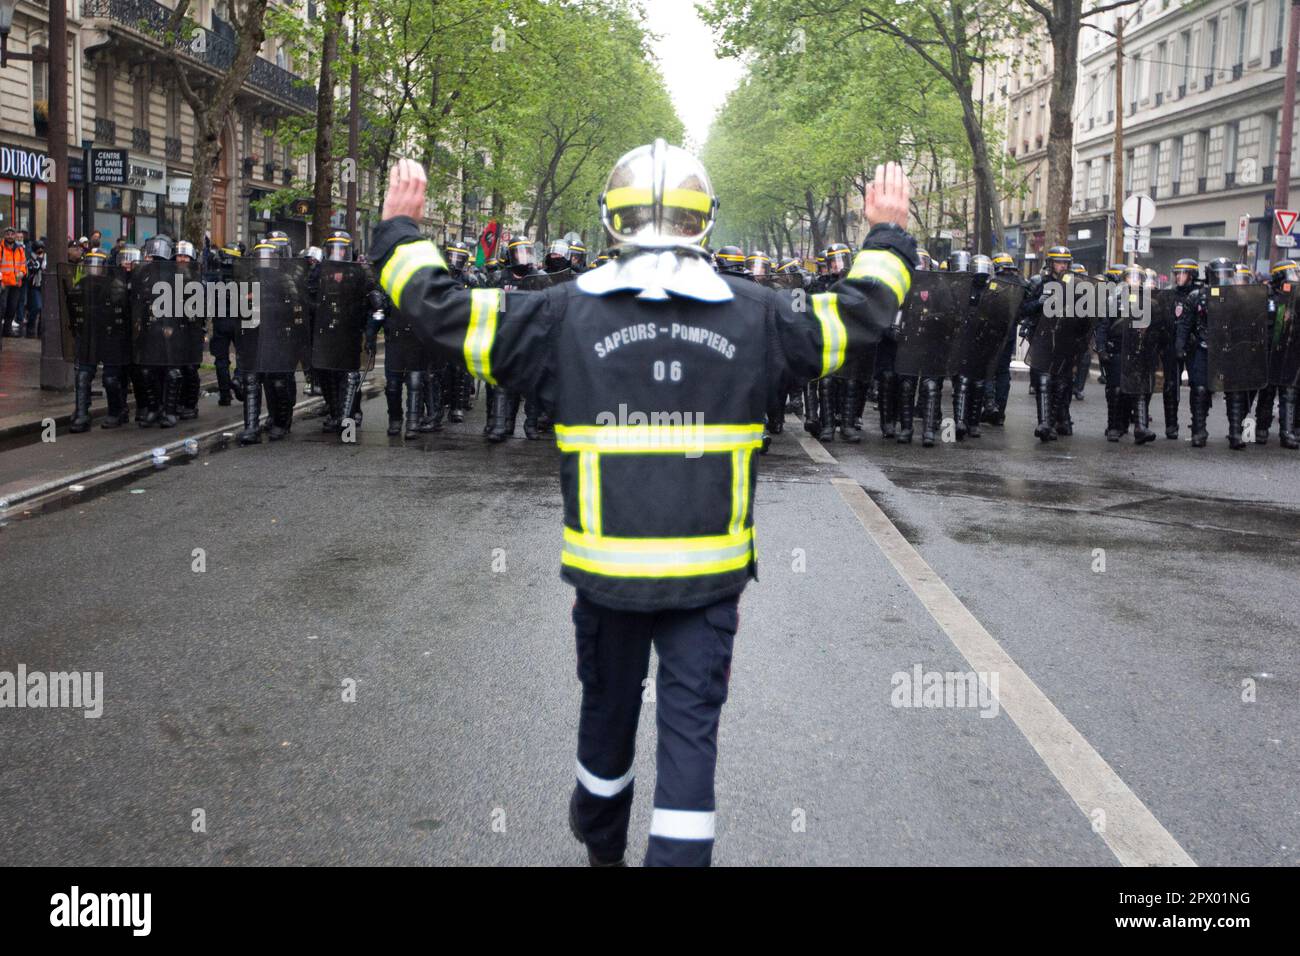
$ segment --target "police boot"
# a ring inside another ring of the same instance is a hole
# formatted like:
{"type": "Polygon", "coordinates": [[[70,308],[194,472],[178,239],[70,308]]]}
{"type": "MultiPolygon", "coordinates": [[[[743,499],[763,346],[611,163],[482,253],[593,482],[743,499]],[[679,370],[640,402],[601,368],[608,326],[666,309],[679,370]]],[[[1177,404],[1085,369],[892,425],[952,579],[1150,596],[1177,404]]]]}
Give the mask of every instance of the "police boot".
{"type": "Polygon", "coordinates": [[[341,415],[339,411],[339,383],[334,372],[326,370],[315,370],[314,376],[323,397],[326,413],[322,420],[321,431],[325,433],[338,431],[341,423],[341,415]]]}
{"type": "Polygon", "coordinates": [[[897,435],[898,397],[898,385],[897,376],[892,372],[881,373],[878,383],[877,390],[880,418],[880,426],[883,439],[894,439],[897,435]]]}
{"type": "Polygon", "coordinates": [[[798,418],[803,418],[804,412],[803,389],[795,389],[787,393],[785,410],[787,414],[791,414],[798,418]]]}
{"type": "Polygon", "coordinates": [[[306,388],[306,394],[313,397],[317,397],[322,394],[315,370],[311,368],[304,368],[304,381],[306,388]]]}
{"type": "Polygon", "coordinates": [[[1190,393],[1190,403],[1192,420],[1191,425],[1192,434],[1191,443],[1193,447],[1205,447],[1208,439],[1208,432],[1207,423],[1210,401],[1210,391],[1204,387],[1192,387],[1190,393]]]}
{"type": "Polygon", "coordinates": [[[968,420],[970,412],[970,394],[971,384],[969,379],[965,376],[957,376],[954,381],[952,405],[955,427],[955,436],[958,441],[964,440],[968,432],[968,420]]]}
{"type": "Polygon", "coordinates": [[[390,438],[401,435],[403,420],[402,390],[403,380],[397,373],[385,375],[385,395],[388,419],[387,434],[390,438]]]}
{"type": "Polygon", "coordinates": [[[1054,407],[1054,427],[1058,436],[1067,437],[1073,434],[1072,421],[1069,410],[1073,391],[1073,385],[1070,379],[1062,377],[1055,381],[1053,389],[1054,407]]]}
{"type": "Polygon", "coordinates": [[[445,368],[444,379],[446,386],[445,393],[451,397],[447,415],[448,422],[455,424],[463,423],[473,388],[473,380],[465,370],[458,369],[454,364],[450,364],[445,368]]]}
{"type": "Polygon", "coordinates": [[[932,447],[935,442],[942,412],[941,399],[942,384],[941,380],[933,378],[924,378],[921,383],[921,396],[923,412],[922,433],[922,441],[923,447],[932,447]]]}
{"type": "Polygon", "coordinates": [[[108,408],[108,413],[101,423],[101,428],[112,429],[120,427],[127,419],[124,383],[119,372],[109,372],[106,367],[103,376],[102,381],[108,408]]]}
{"type": "Polygon", "coordinates": [[[497,443],[504,442],[506,438],[513,434],[513,420],[511,420],[511,397],[505,388],[493,387],[489,412],[489,422],[486,436],[490,442],[497,443]],[[509,428],[506,427],[509,419],[509,428]]]}
{"type": "Polygon", "coordinates": [[[857,380],[850,379],[845,381],[842,395],[840,433],[843,440],[850,443],[858,443],[861,439],[860,431],[856,426],[856,413],[859,396],[863,389],[857,380]]]}
{"type": "Polygon", "coordinates": [[[817,437],[824,443],[834,441],[836,410],[834,403],[835,390],[833,380],[829,378],[821,378],[817,383],[818,432],[817,437]]]}
{"type": "Polygon", "coordinates": [[[1289,387],[1285,387],[1280,390],[1279,397],[1279,437],[1282,448],[1294,450],[1300,447],[1300,437],[1296,433],[1297,398],[1300,393],[1300,389],[1289,387]]]}
{"type": "Polygon", "coordinates": [[[287,375],[277,374],[270,377],[267,382],[270,426],[268,430],[268,438],[272,441],[282,440],[288,434],[292,411],[292,399],[289,394],[290,383],[287,375]]]}
{"type": "Polygon", "coordinates": [[[1108,442],[1118,442],[1122,434],[1118,424],[1121,413],[1120,409],[1121,401],[1119,387],[1107,384],[1104,391],[1107,408],[1107,422],[1105,437],[1108,442]]]}
{"type": "Polygon", "coordinates": [[[91,394],[94,371],[89,368],[78,367],[75,372],[74,387],[75,409],[68,430],[73,433],[83,433],[89,430],[91,423],[91,394]]]}
{"type": "Polygon", "coordinates": [[[340,375],[342,388],[341,389],[340,413],[343,417],[341,427],[350,418],[356,428],[361,424],[361,417],[358,405],[361,388],[361,375],[359,371],[350,371],[340,375]]]}
{"type": "Polygon", "coordinates": [[[857,399],[855,404],[852,424],[857,431],[861,432],[863,425],[862,420],[868,400],[874,401],[875,384],[873,379],[854,379],[857,399]]]}
{"type": "Polygon", "coordinates": [[[1229,428],[1228,438],[1231,450],[1242,450],[1247,446],[1242,436],[1248,393],[1242,392],[1229,392],[1225,397],[1226,410],[1229,428]]]}
{"type": "Polygon", "coordinates": [[[218,384],[218,405],[223,406],[230,406],[232,402],[232,384],[229,366],[228,362],[215,365],[218,384]]]}
{"type": "Polygon", "coordinates": [[[1149,426],[1150,422],[1149,407],[1150,394],[1133,396],[1135,415],[1134,440],[1135,445],[1140,445],[1156,440],[1156,433],[1149,426]]]}
{"type": "Polygon", "coordinates": [[[236,402],[243,403],[245,399],[245,377],[238,367],[231,374],[230,380],[233,397],[236,402]]]}
{"type": "Polygon", "coordinates": [[[1255,440],[1256,444],[1267,444],[1269,430],[1273,423],[1274,414],[1273,409],[1276,392],[1274,387],[1270,386],[1259,390],[1255,405],[1255,415],[1256,421],[1255,440]]]}
{"type": "Polygon", "coordinates": [[[243,373],[243,391],[244,427],[238,437],[239,445],[259,444],[261,440],[260,429],[261,407],[262,400],[261,375],[257,373],[243,373]]]}
{"type": "Polygon", "coordinates": [[[1037,425],[1033,434],[1042,442],[1054,441],[1057,437],[1053,425],[1053,405],[1052,401],[1053,391],[1050,377],[1045,373],[1034,373],[1032,377],[1032,383],[1035,399],[1037,418],[1037,425]]]}
{"type": "Polygon", "coordinates": [[[804,384],[804,431],[816,437],[820,435],[820,417],[818,411],[818,381],[814,380],[804,384]]]}
{"type": "Polygon", "coordinates": [[[178,405],[178,416],[180,420],[192,420],[198,417],[198,403],[200,396],[201,387],[199,374],[197,366],[187,365],[181,367],[181,387],[178,405]]]}
{"type": "Polygon", "coordinates": [[[913,423],[916,399],[917,381],[916,376],[898,376],[897,400],[898,408],[898,429],[896,438],[898,443],[911,443],[913,438],[913,423]]]}
{"type": "Polygon", "coordinates": [[[981,424],[983,420],[986,392],[984,382],[976,381],[971,384],[970,399],[969,397],[970,407],[967,423],[967,437],[975,438],[981,437],[981,424]]]}
{"type": "Polygon", "coordinates": [[[179,422],[178,411],[180,395],[183,382],[180,367],[167,367],[163,373],[161,411],[158,421],[159,427],[166,428],[174,427],[179,422]]]}
{"type": "Polygon", "coordinates": [[[424,433],[441,431],[443,426],[442,421],[444,412],[443,408],[440,376],[433,369],[425,372],[422,382],[422,398],[425,409],[425,415],[419,423],[419,431],[424,433]]]}
{"type": "Polygon", "coordinates": [[[1165,435],[1167,439],[1177,439],[1179,435],[1178,413],[1179,407],[1179,393],[1177,385],[1171,389],[1167,382],[1162,394],[1164,410],[1165,435]]]}
{"type": "Polygon", "coordinates": [[[154,427],[159,425],[162,384],[162,368],[146,367],[141,370],[140,380],[135,383],[137,390],[137,409],[136,422],[141,427],[154,427]]]}

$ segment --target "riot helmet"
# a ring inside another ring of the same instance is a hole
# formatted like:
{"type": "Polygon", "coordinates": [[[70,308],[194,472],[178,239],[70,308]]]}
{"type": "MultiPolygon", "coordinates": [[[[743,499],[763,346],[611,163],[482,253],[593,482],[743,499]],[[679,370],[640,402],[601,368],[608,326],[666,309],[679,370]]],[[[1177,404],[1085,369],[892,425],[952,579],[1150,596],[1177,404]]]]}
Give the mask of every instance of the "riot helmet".
{"type": "Polygon", "coordinates": [[[125,270],[130,271],[141,259],[141,252],[139,248],[133,245],[124,245],[118,250],[117,257],[117,264],[125,270]]]}
{"type": "Polygon", "coordinates": [[[260,269],[273,266],[278,259],[282,258],[281,247],[269,242],[259,242],[253,247],[252,256],[260,269]]]}
{"type": "Polygon", "coordinates": [[[969,268],[970,272],[977,276],[983,276],[990,279],[993,276],[995,271],[993,261],[991,258],[985,255],[980,254],[971,257],[969,268]]]}
{"type": "Polygon", "coordinates": [[[173,256],[173,244],[170,238],[164,234],[158,234],[147,239],[142,248],[141,252],[143,261],[160,260],[171,260],[173,256]]]}
{"type": "Polygon", "coordinates": [[[1253,283],[1255,278],[1250,269],[1244,263],[1237,263],[1234,275],[1235,283],[1239,285],[1249,285],[1253,283]]]}
{"type": "Polygon", "coordinates": [[[532,241],[525,236],[511,237],[508,243],[506,262],[510,268],[517,271],[527,269],[536,265],[536,254],[532,241]]]}
{"type": "Polygon", "coordinates": [[[587,249],[581,240],[576,240],[569,244],[569,259],[571,268],[575,271],[581,271],[585,269],[587,265],[587,249]]]}
{"type": "Polygon", "coordinates": [[[956,250],[951,253],[947,262],[948,271],[964,273],[972,271],[971,266],[972,257],[970,252],[966,250],[956,250]]]}
{"type": "Polygon", "coordinates": [[[1206,267],[1207,284],[1214,288],[1232,285],[1235,272],[1234,264],[1228,258],[1220,257],[1208,263],[1206,267]]]}
{"type": "Polygon", "coordinates": [[[447,263],[452,272],[461,272],[469,262],[469,249],[465,242],[458,240],[453,240],[447,243],[444,251],[447,263]]]}
{"type": "Polygon", "coordinates": [[[279,230],[273,230],[268,232],[264,241],[273,245],[278,251],[282,258],[292,258],[292,249],[291,242],[286,232],[279,230]]]}
{"type": "Polygon", "coordinates": [[[745,272],[745,264],[746,258],[744,252],[736,245],[726,245],[717,250],[714,257],[720,272],[742,276],[745,272]]]}
{"type": "Polygon", "coordinates": [[[1280,287],[1285,284],[1293,284],[1300,283],[1300,268],[1294,260],[1285,259],[1275,262],[1272,266],[1270,272],[1270,279],[1273,287],[1280,287]]]}
{"type": "Polygon", "coordinates": [[[561,273],[572,269],[569,257],[570,245],[566,240],[561,239],[552,241],[547,251],[544,261],[544,270],[549,274],[561,273]]]}
{"type": "Polygon", "coordinates": [[[1017,271],[1014,260],[1008,253],[1000,253],[992,257],[992,263],[997,274],[1003,274],[1017,271]]]}
{"type": "Polygon", "coordinates": [[[195,250],[193,244],[186,240],[180,240],[175,244],[174,257],[178,261],[183,258],[188,262],[193,262],[195,257],[195,250]]]}
{"type": "Polygon", "coordinates": [[[1178,287],[1188,286],[1195,282],[1199,272],[1199,265],[1196,259],[1188,257],[1177,259],[1173,267],[1174,285],[1178,287]]]}
{"type": "Polygon", "coordinates": [[[852,254],[850,247],[844,243],[835,242],[829,245],[825,251],[826,270],[828,276],[841,276],[847,274],[851,266],[852,254]]]}
{"type": "Polygon", "coordinates": [[[1123,281],[1126,275],[1127,267],[1122,263],[1113,263],[1105,270],[1105,278],[1107,282],[1117,283],[1123,281]]]}
{"type": "Polygon", "coordinates": [[[345,230],[339,229],[331,232],[324,242],[322,252],[325,259],[332,262],[351,262],[354,257],[351,235],[345,230]]]}
{"type": "Polygon", "coordinates": [[[106,275],[108,270],[108,258],[106,254],[100,250],[96,249],[92,249],[85,254],[81,261],[87,274],[98,276],[106,275]]]}
{"type": "Polygon", "coordinates": [[[749,256],[746,261],[747,268],[750,274],[753,278],[761,280],[769,277],[772,271],[771,264],[771,260],[762,251],[757,251],[749,256]]]}
{"type": "Polygon", "coordinates": [[[918,258],[919,262],[917,268],[920,271],[932,271],[934,267],[932,258],[928,252],[924,249],[918,248],[918,258]]]}
{"type": "Polygon", "coordinates": [[[657,138],[654,143],[633,149],[620,158],[611,172],[599,202],[602,222],[614,242],[645,248],[666,248],[699,246],[713,227],[718,206],[709,178],[702,164],[689,152],[657,138]]]}
{"type": "Polygon", "coordinates": [[[1046,263],[1049,274],[1058,276],[1068,272],[1073,261],[1071,250],[1066,245],[1057,245],[1049,248],[1046,257],[1046,263]]]}

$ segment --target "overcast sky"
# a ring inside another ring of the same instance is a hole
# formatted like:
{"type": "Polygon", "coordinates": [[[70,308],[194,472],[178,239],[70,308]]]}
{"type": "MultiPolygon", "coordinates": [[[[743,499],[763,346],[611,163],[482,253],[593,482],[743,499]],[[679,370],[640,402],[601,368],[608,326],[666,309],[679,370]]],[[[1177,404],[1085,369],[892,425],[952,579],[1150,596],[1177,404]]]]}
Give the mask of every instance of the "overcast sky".
{"type": "Polygon", "coordinates": [[[676,109],[686,128],[688,148],[697,149],[703,145],[715,112],[738,82],[744,70],[737,60],[716,58],[713,49],[712,34],[695,12],[695,0],[643,0],[646,11],[648,28],[661,37],[655,48],[676,109]]]}

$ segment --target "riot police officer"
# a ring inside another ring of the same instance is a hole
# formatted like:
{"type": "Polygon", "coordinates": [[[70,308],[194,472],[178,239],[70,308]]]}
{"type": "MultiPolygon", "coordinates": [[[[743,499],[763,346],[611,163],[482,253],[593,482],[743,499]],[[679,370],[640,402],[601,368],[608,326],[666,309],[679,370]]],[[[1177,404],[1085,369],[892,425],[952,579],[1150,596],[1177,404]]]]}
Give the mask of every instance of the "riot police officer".
{"type": "MultiPolygon", "coordinates": [[[[181,382],[178,404],[178,418],[183,421],[197,418],[201,387],[198,363],[186,363],[180,366],[181,382]]],[[[196,255],[193,244],[186,240],[179,240],[175,245],[174,256],[177,272],[189,279],[198,278],[196,255]]],[[[192,334],[197,337],[198,353],[200,359],[206,335],[207,316],[196,317],[192,334]]]]}
{"type": "MultiPolygon", "coordinates": [[[[1207,421],[1210,404],[1209,360],[1208,355],[1206,302],[1207,294],[1193,295],[1189,293],[1183,309],[1176,321],[1175,348],[1185,364],[1189,380],[1193,447],[1205,447],[1208,439],[1207,421]]],[[[1230,446],[1237,450],[1246,445],[1241,440],[1241,424],[1245,414],[1244,396],[1239,393],[1225,394],[1229,427],[1230,446]]],[[[1206,290],[1225,289],[1233,283],[1234,265],[1224,257],[1213,259],[1206,267],[1206,290]]]]}
{"type": "Polygon", "coordinates": [[[746,275],[746,256],[740,247],[733,245],[724,245],[714,255],[714,261],[719,274],[733,275],[742,277],[746,275]]]}
{"type": "Polygon", "coordinates": [[[707,865],[711,859],[716,812],[713,783],[720,712],[725,701],[740,593],[754,570],[751,507],[755,458],[775,368],[805,380],[833,374],[845,354],[870,345],[890,322],[909,286],[915,246],[897,224],[908,216],[908,188],[900,166],[879,170],[865,205],[873,229],[836,296],[813,297],[812,316],[796,313],[787,295],[712,271],[699,244],[711,227],[717,205],[707,175],[695,158],[660,141],[622,157],[601,196],[602,218],[614,239],[629,247],[617,262],[539,294],[456,289],[434,244],[420,240],[415,218],[422,213],[427,183],[419,166],[404,160],[393,172],[374,244],[385,290],[428,340],[508,387],[526,391],[545,375],[554,393],[565,511],[562,575],[579,591],[574,610],[579,675],[583,688],[570,825],[595,865],[617,865],[624,858],[633,794],[632,756],[651,646],[657,650],[658,775],[646,862],[652,865],[707,865]],[[691,409],[712,424],[702,445],[690,426],[601,424],[603,412],[622,407],[641,410],[691,409]],[[667,309],[680,333],[649,337],[648,329],[667,322],[667,309]],[[663,454],[676,446],[688,455],[663,454]]]}
{"type": "MultiPolygon", "coordinates": [[[[1142,332],[1132,325],[1132,318],[1144,315],[1142,298],[1146,293],[1147,277],[1137,265],[1123,268],[1122,280],[1112,297],[1113,307],[1103,309],[1095,330],[1096,349],[1105,369],[1106,379],[1105,393],[1108,415],[1105,438],[1116,443],[1127,431],[1130,418],[1134,424],[1134,445],[1141,445],[1155,440],[1156,435],[1149,427],[1149,407],[1150,393],[1145,386],[1125,391],[1125,361],[1138,362],[1142,357],[1131,348],[1126,349],[1126,335],[1130,343],[1142,332]]],[[[1128,375],[1135,381],[1147,382],[1155,370],[1133,369],[1128,375]]]]}
{"type": "MultiPolygon", "coordinates": [[[[219,406],[231,406],[232,398],[243,404],[242,376],[237,372],[232,376],[230,358],[231,350],[239,333],[239,318],[235,315],[220,314],[212,317],[211,333],[208,343],[217,378],[219,406]]],[[[242,257],[238,247],[224,246],[217,249],[209,256],[208,281],[233,281],[234,271],[234,261],[242,257]]]]}
{"type": "MultiPolygon", "coordinates": [[[[1180,426],[1178,420],[1183,364],[1182,357],[1177,347],[1176,334],[1165,335],[1165,344],[1161,352],[1163,419],[1167,439],[1178,439],[1180,426]]],[[[1186,310],[1204,312],[1204,290],[1198,280],[1200,268],[1196,258],[1184,257],[1176,261],[1173,268],[1173,283],[1175,320],[1186,310]]]]}
{"type": "MultiPolygon", "coordinates": [[[[981,406],[980,421],[984,424],[1002,426],[1005,421],[1005,413],[1009,397],[1011,378],[1010,367],[1014,356],[1017,336],[1014,324],[994,361],[990,376],[985,383],[984,395],[981,406]]],[[[994,255],[992,259],[996,279],[1000,283],[1014,284],[1022,290],[1027,291],[1027,285],[1021,276],[1013,258],[1005,252],[994,255]]],[[[1020,308],[1024,309],[1024,294],[1020,308]]]]}
{"type": "Polygon", "coordinates": [[[1261,444],[1267,442],[1267,431],[1272,422],[1272,408],[1275,398],[1278,404],[1279,439],[1283,448],[1294,449],[1298,447],[1296,431],[1296,405],[1297,387],[1300,383],[1300,340],[1295,322],[1294,307],[1300,286],[1300,268],[1294,260],[1284,259],[1273,264],[1270,271],[1269,318],[1269,385],[1259,390],[1256,402],[1256,441],[1261,444]]]}
{"type": "MultiPolygon", "coordinates": [[[[1037,423],[1034,434],[1042,442],[1055,440],[1063,432],[1068,435],[1072,430],[1069,420],[1068,407],[1072,381],[1066,369],[1058,367],[1063,357],[1048,349],[1039,357],[1040,367],[1031,367],[1031,387],[1035,396],[1037,423]]],[[[1023,309],[1021,332],[1024,337],[1032,339],[1043,320],[1044,299],[1050,290],[1049,282],[1058,286],[1071,270],[1073,253],[1065,245],[1056,245],[1048,249],[1044,271],[1031,278],[1023,309]]],[[[1031,366],[1033,360],[1031,347],[1031,366]]]]}
{"type": "Polygon", "coordinates": [[[74,392],[75,406],[69,429],[73,434],[88,431],[91,424],[91,394],[94,376],[102,362],[102,383],[108,410],[101,423],[102,429],[118,428],[127,421],[125,386],[121,369],[130,357],[130,335],[125,274],[111,268],[107,256],[101,250],[92,249],[74,266],[60,266],[57,279],[65,284],[67,306],[71,314],[66,317],[74,332],[75,363],[74,392]]]}
{"type": "Polygon", "coordinates": [[[580,239],[569,244],[569,256],[570,268],[575,275],[579,275],[587,270],[587,249],[580,239]]]}
{"type": "MultiPolygon", "coordinates": [[[[526,439],[535,440],[541,437],[539,422],[542,411],[541,401],[534,390],[525,395],[495,385],[488,390],[489,419],[485,434],[489,442],[500,443],[513,435],[520,405],[524,404],[524,431],[526,439]]],[[[539,291],[551,285],[545,274],[537,268],[533,242],[525,236],[511,237],[507,247],[507,264],[500,274],[498,288],[504,291],[539,291]]]]}

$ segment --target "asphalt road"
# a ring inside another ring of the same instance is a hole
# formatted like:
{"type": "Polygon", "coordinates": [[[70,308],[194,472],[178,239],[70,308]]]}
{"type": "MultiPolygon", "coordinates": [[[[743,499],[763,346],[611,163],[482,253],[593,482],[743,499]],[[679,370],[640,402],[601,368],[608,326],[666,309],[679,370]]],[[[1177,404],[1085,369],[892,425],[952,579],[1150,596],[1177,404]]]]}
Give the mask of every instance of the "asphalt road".
{"type": "MultiPolygon", "coordinates": [[[[1075,408],[1077,437],[1040,447],[1032,438],[1031,405],[1017,380],[1009,425],[964,443],[927,449],[880,442],[827,446],[835,461],[813,460],[790,428],[761,463],[758,505],[760,580],[746,591],[720,745],[716,864],[1117,864],[1113,840],[1077,799],[1080,770],[1053,765],[1044,742],[1071,726],[1142,804],[1167,838],[1198,864],[1300,865],[1300,479],[1300,455],[1272,446],[1229,452],[1221,402],[1213,411],[1210,449],[1162,439],[1145,448],[1105,443],[1100,389],[1075,408]],[[861,488],[1056,711],[1060,724],[1017,716],[1009,678],[1002,709],[894,707],[893,674],[972,669],[955,642],[953,618],[923,603],[849,505],[844,479],[861,488]]],[[[368,402],[358,445],[342,446],[309,418],[283,444],[205,449],[196,459],[76,497],[0,527],[0,669],[102,671],[103,717],[67,710],[0,709],[0,860],[14,864],[578,864],[584,857],[565,827],[578,699],[567,588],[558,578],[558,454],[548,442],[483,443],[481,402],[468,423],[408,444],[385,436],[382,398],[368,402]]],[[[643,854],[653,780],[654,724],[646,715],[640,735],[630,856],[643,854]]]]}

